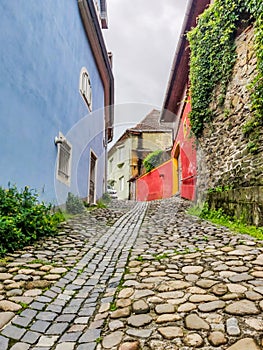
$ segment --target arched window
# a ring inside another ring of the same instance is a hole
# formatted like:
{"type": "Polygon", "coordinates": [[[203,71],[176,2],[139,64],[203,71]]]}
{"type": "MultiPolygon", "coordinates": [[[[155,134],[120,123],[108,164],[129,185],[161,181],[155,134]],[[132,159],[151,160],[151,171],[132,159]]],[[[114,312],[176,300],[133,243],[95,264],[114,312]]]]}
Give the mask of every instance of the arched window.
{"type": "Polygon", "coordinates": [[[90,78],[87,70],[84,66],[81,70],[80,77],[80,82],[79,86],[80,92],[90,111],[92,110],[92,90],[90,78]]]}

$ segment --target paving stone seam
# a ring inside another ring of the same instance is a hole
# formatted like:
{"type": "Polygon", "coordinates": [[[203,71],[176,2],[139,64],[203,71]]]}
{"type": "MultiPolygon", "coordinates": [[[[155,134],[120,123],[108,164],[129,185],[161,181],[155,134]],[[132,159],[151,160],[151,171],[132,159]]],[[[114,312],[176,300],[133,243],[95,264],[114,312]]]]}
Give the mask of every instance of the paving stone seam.
{"type": "MultiPolygon", "coordinates": [[[[116,222],[115,226],[118,228],[119,234],[118,238],[122,243],[115,247],[115,251],[118,251],[115,262],[115,266],[116,266],[120,257],[122,257],[122,250],[128,240],[130,242],[130,246],[133,244],[139,232],[140,226],[142,222],[146,212],[147,206],[145,203],[138,203],[133,210],[125,215],[125,218],[122,218],[116,222]],[[128,229],[123,230],[122,228],[124,228],[130,220],[134,220],[137,229],[128,229]]],[[[106,285],[100,292],[101,295],[97,297],[97,305],[98,306],[94,307],[93,313],[90,317],[87,329],[90,324],[94,318],[94,316],[99,308],[100,307],[99,302],[103,295],[106,289],[106,285]]],[[[112,229],[107,232],[107,236],[113,241],[109,248],[109,250],[116,240],[116,236],[112,235],[116,232],[116,229],[112,229]]],[[[128,254],[124,254],[126,257],[125,263],[122,269],[117,278],[117,283],[116,287],[117,287],[122,277],[125,270],[125,266],[128,258],[128,254]]],[[[113,259],[114,253],[112,253],[109,258],[113,259]]],[[[59,344],[60,339],[56,340],[59,344]]],[[[97,245],[101,244],[99,241],[97,245]]]]}
{"type": "MultiPolygon", "coordinates": [[[[78,317],[77,315],[67,324],[49,322],[46,331],[42,328],[42,332],[35,332],[34,326],[41,316],[41,313],[46,313],[45,316],[48,316],[47,308],[56,301],[60,302],[62,309],[59,316],[54,319],[64,315],[69,315],[63,311],[69,311],[72,306],[72,302],[79,295],[78,291],[72,291],[66,287],[71,286],[73,282],[84,277],[78,274],[78,271],[82,269],[84,274],[86,268],[90,272],[86,275],[87,281],[96,273],[96,277],[98,282],[106,275],[109,268],[118,283],[121,279],[124,272],[130,249],[137,236],[144,216],[145,216],[147,205],[139,203],[126,214],[125,214],[95,242],[95,246],[91,247],[72,269],[68,272],[50,288],[50,292],[54,293],[56,296],[42,303],[34,300],[24,311],[29,310],[36,312],[29,322],[27,327],[27,331],[20,326],[12,323],[9,326],[14,328],[19,333],[19,329],[22,335],[17,337],[18,342],[23,336],[28,335],[23,344],[31,347],[28,349],[41,349],[35,344],[26,343],[27,338],[29,342],[29,335],[39,338],[43,336],[43,331],[49,333],[51,337],[56,337],[54,344],[49,348],[52,349],[59,343],[61,337],[57,336],[56,332],[52,335],[52,328],[58,327],[63,328],[64,333],[68,329],[74,320],[78,317]],[[122,268],[116,268],[118,264],[119,259],[123,259],[122,268]],[[94,261],[95,258],[96,262],[91,270],[89,268],[90,262],[94,261]],[[107,254],[108,250],[112,250],[111,255],[107,254]],[[128,242],[128,249],[124,248],[128,242]],[[102,263],[105,268],[100,268],[102,263]],[[100,272],[95,272],[99,269],[100,272]]],[[[95,288],[88,288],[89,292],[80,305],[74,307],[78,313],[81,308],[87,306],[87,300],[95,299],[98,303],[100,299],[96,293],[96,285],[95,288]]],[[[97,288],[102,296],[107,287],[106,283],[110,280],[109,275],[103,283],[103,287],[97,288]]],[[[89,318],[88,327],[92,318],[99,306],[94,304],[89,308],[93,311],[89,318]]],[[[43,300],[42,295],[35,300],[43,300]]],[[[5,326],[1,332],[5,330],[5,326]]],[[[84,287],[87,287],[85,282],[84,287]]]]}

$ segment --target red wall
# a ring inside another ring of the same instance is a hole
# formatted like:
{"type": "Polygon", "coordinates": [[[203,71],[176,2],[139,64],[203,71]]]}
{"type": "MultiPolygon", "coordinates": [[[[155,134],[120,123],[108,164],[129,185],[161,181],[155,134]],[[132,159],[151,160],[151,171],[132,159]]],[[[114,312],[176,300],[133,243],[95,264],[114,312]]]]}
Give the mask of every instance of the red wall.
{"type": "Polygon", "coordinates": [[[172,157],[174,158],[179,147],[180,153],[180,160],[181,176],[180,187],[181,197],[191,200],[195,200],[195,192],[197,171],[196,152],[195,139],[191,137],[190,132],[190,121],[188,116],[191,109],[190,101],[189,99],[185,105],[178,132],[174,145],[172,152],[172,157]]]}
{"type": "Polygon", "coordinates": [[[185,105],[174,145],[171,153],[172,159],[136,180],[136,199],[139,201],[147,201],[171,197],[173,195],[178,191],[178,184],[177,186],[178,177],[176,174],[178,171],[178,165],[175,159],[176,159],[180,153],[179,169],[180,175],[179,188],[181,197],[191,200],[195,200],[195,194],[197,171],[195,140],[190,134],[190,123],[188,115],[191,109],[190,99],[185,105]]]}
{"type": "Polygon", "coordinates": [[[173,185],[174,163],[173,159],[169,161],[141,177],[137,179],[136,184],[136,199],[139,201],[148,201],[158,199],[171,197],[174,193],[173,192],[173,185]]]}

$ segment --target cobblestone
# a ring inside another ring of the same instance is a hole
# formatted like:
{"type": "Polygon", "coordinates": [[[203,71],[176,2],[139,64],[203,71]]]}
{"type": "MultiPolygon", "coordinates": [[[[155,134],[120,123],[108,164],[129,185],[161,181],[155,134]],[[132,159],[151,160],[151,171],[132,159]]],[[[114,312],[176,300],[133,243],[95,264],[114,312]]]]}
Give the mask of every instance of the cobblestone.
{"type": "MultiPolygon", "coordinates": [[[[130,318],[124,317],[115,318],[115,322],[119,321],[118,325],[124,333],[122,343],[129,348],[126,340],[138,342],[141,349],[176,349],[191,350],[196,347],[209,350],[214,347],[220,350],[237,349],[261,349],[263,336],[262,327],[263,286],[262,273],[262,242],[245,235],[234,235],[228,229],[215,226],[196,218],[185,215],[186,203],[174,198],[168,200],[151,202],[130,257],[128,266],[129,270],[125,275],[124,287],[114,299],[120,314],[123,309],[131,306],[133,313],[130,318]],[[141,316],[149,316],[153,319],[144,325],[134,323],[131,330],[130,319],[136,316],[136,309],[132,307],[138,299],[149,305],[149,310],[141,316]],[[145,338],[138,333],[150,330],[150,335],[145,338]]],[[[109,322],[102,334],[103,339],[114,332],[115,328],[109,322]]],[[[112,316],[117,311],[110,311],[108,318],[112,316]]]]}
{"type": "Polygon", "coordinates": [[[0,350],[106,350],[153,350],[170,349],[191,350],[197,347],[208,350],[214,347],[218,350],[260,350],[263,345],[263,253],[262,242],[245,235],[235,235],[225,228],[216,226],[185,214],[188,203],[176,197],[167,200],[142,203],[114,201],[109,209],[100,209],[69,221],[61,226],[61,231],[58,236],[39,243],[36,247],[28,247],[23,251],[8,255],[5,263],[0,270],[0,296],[5,305],[0,314],[0,350]],[[28,304],[20,314],[16,314],[21,302],[28,304]]]}

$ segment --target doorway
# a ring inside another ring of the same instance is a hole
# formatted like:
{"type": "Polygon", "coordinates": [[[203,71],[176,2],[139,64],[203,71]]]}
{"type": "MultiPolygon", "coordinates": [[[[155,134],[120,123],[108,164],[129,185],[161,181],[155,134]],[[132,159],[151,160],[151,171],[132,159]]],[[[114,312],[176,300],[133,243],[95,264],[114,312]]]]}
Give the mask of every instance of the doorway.
{"type": "Polygon", "coordinates": [[[90,165],[89,184],[89,196],[88,196],[90,205],[91,204],[95,204],[96,196],[96,168],[97,158],[95,154],[91,151],[90,156],[90,165]]]}
{"type": "Polygon", "coordinates": [[[175,163],[174,186],[174,193],[176,193],[180,192],[181,186],[181,165],[180,152],[180,148],[179,144],[178,144],[175,150],[174,157],[175,163]]]}

